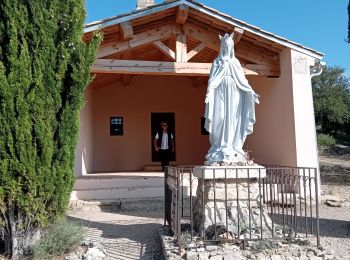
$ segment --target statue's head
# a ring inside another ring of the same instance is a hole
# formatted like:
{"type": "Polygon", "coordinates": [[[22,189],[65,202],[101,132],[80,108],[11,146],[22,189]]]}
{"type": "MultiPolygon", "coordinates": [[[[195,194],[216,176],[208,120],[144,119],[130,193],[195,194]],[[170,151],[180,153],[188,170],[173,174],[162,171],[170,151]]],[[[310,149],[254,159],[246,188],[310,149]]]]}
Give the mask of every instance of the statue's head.
{"type": "Polygon", "coordinates": [[[219,35],[219,38],[221,42],[220,50],[221,56],[232,57],[232,56],[234,52],[234,44],[233,39],[234,33],[233,33],[230,35],[226,33],[224,36],[219,35]]]}
{"type": "Polygon", "coordinates": [[[227,33],[226,32],[224,36],[219,35],[219,38],[221,42],[221,48],[225,47],[230,49],[233,48],[234,44],[233,40],[234,34],[235,33],[230,34],[230,35],[227,33]]]}

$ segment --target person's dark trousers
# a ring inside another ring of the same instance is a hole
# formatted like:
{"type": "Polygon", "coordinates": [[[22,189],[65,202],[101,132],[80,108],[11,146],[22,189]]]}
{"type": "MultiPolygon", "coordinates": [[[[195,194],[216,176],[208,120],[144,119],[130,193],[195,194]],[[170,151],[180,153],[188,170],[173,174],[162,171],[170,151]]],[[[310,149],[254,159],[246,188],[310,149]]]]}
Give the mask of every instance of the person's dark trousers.
{"type": "Polygon", "coordinates": [[[163,172],[166,166],[169,166],[170,157],[171,153],[170,154],[170,149],[162,150],[164,149],[159,149],[159,158],[161,162],[162,170],[163,172]]]}

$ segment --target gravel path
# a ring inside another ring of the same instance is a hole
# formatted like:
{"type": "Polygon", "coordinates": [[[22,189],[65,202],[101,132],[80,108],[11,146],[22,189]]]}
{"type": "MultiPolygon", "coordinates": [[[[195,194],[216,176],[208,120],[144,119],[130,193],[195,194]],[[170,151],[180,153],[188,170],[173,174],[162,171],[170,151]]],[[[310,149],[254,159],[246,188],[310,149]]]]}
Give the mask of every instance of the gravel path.
{"type": "Polygon", "coordinates": [[[325,156],[320,156],[321,179],[322,201],[320,208],[320,226],[321,242],[323,246],[333,250],[335,256],[349,256],[349,258],[343,258],[346,259],[350,259],[350,148],[346,147],[341,149],[335,154],[329,154],[325,156]],[[329,207],[324,204],[325,200],[329,198],[341,202],[342,207],[329,207]]]}
{"type": "Polygon", "coordinates": [[[131,260],[135,259],[152,260],[159,260],[163,259],[163,253],[161,247],[161,243],[158,232],[159,227],[163,224],[163,212],[119,212],[113,213],[109,212],[89,211],[76,211],[74,212],[70,212],[69,216],[74,219],[80,222],[84,225],[88,227],[88,238],[93,241],[100,242],[107,251],[108,259],[120,259],[131,260]]]}
{"type": "Polygon", "coordinates": [[[337,208],[331,207],[321,204],[320,207],[320,225],[321,245],[326,248],[331,250],[335,256],[344,257],[339,259],[350,259],[350,211],[350,207],[343,207],[337,208]],[[344,258],[348,256],[349,258],[344,258]]]}

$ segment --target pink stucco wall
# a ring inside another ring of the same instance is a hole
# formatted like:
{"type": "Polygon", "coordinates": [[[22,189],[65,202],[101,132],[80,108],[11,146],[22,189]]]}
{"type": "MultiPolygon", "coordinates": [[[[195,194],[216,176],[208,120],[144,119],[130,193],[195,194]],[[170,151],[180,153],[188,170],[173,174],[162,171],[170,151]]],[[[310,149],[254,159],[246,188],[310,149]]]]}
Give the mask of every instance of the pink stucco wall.
{"type": "Polygon", "coordinates": [[[94,171],[127,171],[142,170],[144,166],[153,164],[151,160],[151,113],[171,112],[175,113],[175,120],[177,165],[190,164],[201,164],[204,160],[204,156],[208,149],[208,137],[200,134],[200,119],[204,112],[204,102],[205,88],[195,88],[191,79],[184,77],[158,76],[133,76],[130,85],[125,87],[119,82],[112,85],[94,90],[94,127],[93,136],[94,158],[93,164],[94,171]],[[122,116],[124,120],[124,136],[110,136],[109,124],[110,116],[122,116]]]}
{"type": "Polygon", "coordinates": [[[254,158],[259,162],[267,164],[306,167],[318,167],[317,145],[311,82],[310,71],[309,67],[314,63],[314,59],[290,49],[286,49],[280,54],[281,70],[281,76],[275,79],[252,77],[249,82],[254,86],[255,91],[261,96],[260,99],[261,104],[257,106],[256,114],[257,122],[254,127],[254,132],[247,140],[246,145],[248,150],[252,150],[254,158]]]}
{"type": "Polygon", "coordinates": [[[254,132],[247,140],[246,145],[247,149],[253,151],[253,157],[258,161],[266,164],[296,166],[296,155],[293,100],[293,87],[291,67],[291,55],[288,49],[281,53],[280,57],[281,67],[281,76],[277,78],[250,77],[250,82],[254,87],[255,91],[260,95],[260,104],[257,105],[256,114],[257,121],[254,127],[254,132]]]}
{"type": "Polygon", "coordinates": [[[317,147],[316,130],[313,101],[312,86],[310,74],[310,65],[314,65],[314,60],[307,56],[296,51],[291,50],[291,54],[293,83],[294,118],[295,124],[295,130],[297,154],[297,165],[301,167],[318,167],[318,158],[317,147]]]}
{"type": "MultiPolygon", "coordinates": [[[[190,78],[174,76],[146,76],[140,75],[132,77],[131,82],[128,86],[124,86],[118,80],[111,85],[95,88],[89,87],[86,93],[87,104],[81,113],[81,123],[80,140],[77,151],[76,171],[78,175],[94,172],[109,172],[142,170],[145,165],[159,164],[151,162],[151,112],[175,112],[176,138],[176,146],[177,160],[175,165],[202,164],[206,153],[209,147],[208,136],[202,136],[200,130],[200,119],[204,113],[204,107],[205,87],[193,87],[193,82],[190,78]],[[110,136],[109,121],[111,116],[122,116],[124,120],[124,136],[110,136]]],[[[256,106],[256,115],[257,121],[254,127],[254,133],[247,138],[245,148],[250,151],[255,161],[263,164],[317,167],[318,163],[313,111],[311,81],[309,72],[309,68],[313,60],[289,49],[285,49],[280,55],[281,69],[281,74],[280,78],[247,77],[254,90],[260,95],[260,104],[256,106]],[[296,69],[295,61],[306,58],[306,73],[299,64],[296,69]]]]}
{"type": "Polygon", "coordinates": [[[76,175],[82,175],[90,173],[93,171],[93,158],[94,154],[93,145],[93,128],[94,124],[93,119],[93,89],[88,87],[85,92],[85,104],[80,114],[80,128],[79,141],[76,150],[76,158],[75,169],[76,175]]]}

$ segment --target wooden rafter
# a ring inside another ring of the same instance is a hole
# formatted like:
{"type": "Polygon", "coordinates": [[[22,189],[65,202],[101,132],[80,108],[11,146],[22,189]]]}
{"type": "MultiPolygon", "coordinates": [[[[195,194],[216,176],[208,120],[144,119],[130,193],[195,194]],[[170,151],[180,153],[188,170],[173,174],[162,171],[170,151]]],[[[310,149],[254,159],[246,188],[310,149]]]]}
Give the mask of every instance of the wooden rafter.
{"type": "MultiPolygon", "coordinates": [[[[125,72],[122,76],[122,77],[121,81],[123,86],[126,87],[130,85],[131,79],[131,75],[129,74],[125,74],[125,72]]],[[[127,60],[131,58],[131,56],[130,52],[128,53],[126,53],[122,55],[122,58],[125,60],[127,60]]]]}
{"type": "MultiPolygon", "coordinates": [[[[147,61],[127,60],[100,59],[98,59],[93,66],[92,71],[94,73],[103,73],[126,74],[124,73],[133,74],[138,74],[161,75],[177,75],[200,76],[208,76],[212,65],[211,63],[198,63],[176,62],[147,61]]],[[[243,68],[246,75],[258,75],[258,73],[249,69],[243,68]]]]}
{"type": "Polygon", "coordinates": [[[247,69],[252,70],[256,72],[261,76],[275,77],[279,77],[280,75],[280,70],[279,66],[264,65],[256,64],[246,64],[243,66],[247,69]]]}
{"type": "Polygon", "coordinates": [[[200,43],[192,50],[187,54],[187,59],[190,60],[196,55],[203,50],[206,46],[206,44],[201,42],[202,43],[200,43]]]}
{"type": "Polygon", "coordinates": [[[186,23],[183,27],[184,33],[188,36],[206,44],[207,46],[208,47],[217,51],[219,51],[220,47],[220,41],[217,34],[215,34],[199,26],[195,25],[191,23],[186,23]]]}
{"type": "Polygon", "coordinates": [[[189,7],[187,6],[182,5],[178,7],[176,18],[176,23],[181,24],[182,24],[182,25],[186,23],[188,17],[189,11],[189,7]]]}
{"type": "MultiPolygon", "coordinates": [[[[262,75],[271,76],[275,76],[279,73],[279,69],[276,70],[276,68],[279,68],[279,58],[278,54],[272,56],[263,52],[263,51],[248,47],[248,46],[238,44],[235,48],[235,53],[236,57],[241,58],[255,64],[264,65],[264,71],[261,70],[262,75]],[[270,67],[270,69],[266,68],[270,67]]],[[[199,26],[193,24],[187,23],[184,27],[185,34],[202,42],[206,44],[207,47],[216,51],[219,51],[220,47],[220,41],[215,33],[210,32],[203,28],[199,26]]]]}
{"type": "Polygon", "coordinates": [[[167,39],[178,32],[177,26],[167,25],[159,28],[140,33],[139,34],[135,34],[133,38],[127,41],[105,44],[101,46],[97,54],[97,58],[102,58],[110,55],[124,52],[134,48],[149,44],[155,41],[160,40],[167,39]]]}
{"type": "Polygon", "coordinates": [[[239,43],[238,42],[241,40],[242,35],[243,37],[244,29],[237,27],[235,27],[234,32],[234,43],[235,45],[239,43]]]}
{"type": "MultiPolygon", "coordinates": [[[[166,25],[135,34],[133,34],[132,39],[112,43],[104,44],[99,49],[97,57],[100,58],[112,57],[119,58],[126,60],[134,59],[155,60],[162,60],[162,57],[151,57],[146,55],[145,58],[141,58],[139,54],[135,56],[123,57],[123,55],[129,53],[134,49],[147,46],[152,44],[166,56],[163,56],[165,60],[176,61],[177,67],[181,63],[185,63],[192,59],[201,52],[201,56],[196,60],[202,60],[202,56],[205,57],[207,52],[214,52],[209,50],[210,49],[218,52],[220,48],[220,42],[217,33],[195,24],[188,20],[183,25],[175,24],[166,25]],[[195,39],[195,44],[191,45],[192,50],[187,53],[187,37],[191,39],[195,39]],[[165,40],[171,40],[167,45],[165,40]],[[176,46],[169,47],[172,43],[176,46]],[[209,48],[205,51],[205,47],[209,48]]],[[[251,46],[246,42],[243,29],[235,27],[235,55],[250,66],[248,71],[248,75],[279,76],[280,72],[279,54],[264,47],[256,45],[251,46]]],[[[123,79],[127,84],[129,80],[126,75],[123,79]]],[[[214,56],[204,60],[211,61],[214,56]]],[[[194,75],[198,75],[198,72],[194,72],[194,75]]],[[[199,64],[206,64],[204,63],[196,63],[199,64]]]]}
{"type": "Polygon", "coordinates": [[[124,22],[120,24],[121,28],[121,31],[123,39],[129,39],[133,38],[133,28],[130,22],[124,22]]]}
{"type": "Polygon", "coordinates": [[[162,42],[160,41],[157,41],[153,42],[153,45],[159,49],[160,51],[173,60],[176,60],[176,55],[174,51],[172,50],[162,42]]]}
{"type": "Polygon", "coordinates": [[[249,61],[253,63],[265,65],[275,65],[279,64],[278,55],[272,56],[265,53],[261,51],[242,45],[237,45],[235,48],[235,53],[237,57],[242,58],[249,61]]]}

